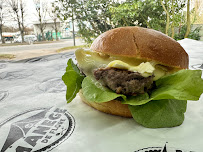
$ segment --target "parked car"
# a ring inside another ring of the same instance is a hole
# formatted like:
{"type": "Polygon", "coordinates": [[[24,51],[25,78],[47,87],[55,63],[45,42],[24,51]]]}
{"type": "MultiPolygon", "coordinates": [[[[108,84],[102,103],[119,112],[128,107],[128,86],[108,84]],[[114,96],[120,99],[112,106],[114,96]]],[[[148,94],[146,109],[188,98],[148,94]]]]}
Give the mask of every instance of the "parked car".
{"type": "MultiPolygon", "coordinates": [[[[24,41],[28,43],[37,41],[37,37],[34,35],[25,35],[24,37],[24,41]]],[[[22,39],[20,35],[18,38],[14,39],[14,43],[22,43],[22,39]]]]}
{"type": "Polygon", "coordinates": [[[5,35],[4,38],[5,41],[13,41],[14,40],[14,36],[10,35],[5,35]]]}

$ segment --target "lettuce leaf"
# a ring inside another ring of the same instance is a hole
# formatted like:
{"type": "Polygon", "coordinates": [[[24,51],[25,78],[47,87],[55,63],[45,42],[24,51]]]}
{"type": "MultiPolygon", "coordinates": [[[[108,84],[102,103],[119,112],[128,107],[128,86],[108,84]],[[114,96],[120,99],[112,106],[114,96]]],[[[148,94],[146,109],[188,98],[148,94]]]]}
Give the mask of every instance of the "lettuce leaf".
{"type": "Polygon", "coordinates": [[[162,100],[156,100],[152,102],[147,102],[149,103],[139,106],[133,106],[129,105],[129,108],[133,117],[136,122],[148,128],[156,128],[173,127],[178,126],[182,124],[184,120],[184,113],[186,112],[187,102],[188,101],[180,100],[168,99],[164,99],[162,100]]]}
{"type": "Polygon", "coordinates": [[[142,100],[137,100],[137,97],[131,97],[130,100],[127,100],[122,102],[123,104],[136,105],[141,105],[146,103],[152,100],[172,99],[181,100],[199,100],[200,97],[203,92],[203,81],[201,77],[202,71],[200,70],[182,70],[170,75],[169,75],[157,80],[155,83],[156,83],[156,89],[152,90],[152,92],[150,94],[148,99],[146,98],[142,100]]]}
{"type": "Polygon", "coordinates": [[[94,80],[89,77],[88,77],[84,78],[84,79],[82,83],[83,94],[88,101],[93,102],[106,102],[117,98],[120,97],[124,100],[126,100],[126,96],[121,94],[117,94],[109,89],[105,87],[102,86],[99,82],[94,80]]]}
{"type": "Polygon", "coordinates": [[[126,96],[121,94],[117,94],[108,89],[104,87],[99,83],[93,80],[89,77],[87,77],[83,80],[82,87],[84,92],[84,96],[90,101],[95,102],[106,102],[117,98],[121,98],[122,100],[121,102],[125,104],[129,104],[129,108],[133,117],[137,123],[149,128],[157,128],[172,127],[177,126],[182,124],[184,120],[184,114],[186,110],[187,104],[187,100],[198,100],[203,91],[203,81],[201,78],[202,71],[198,70],[182,70],[180,71],[168,76],[166,76],[156,81],[156,89],[152,90],[150,94],[147,93],[136,96],[126,96]]]}
{"type": "Polygon", "coordinates": [[[186,110],[187,102],[186,100],[198,100],[203,92],[203,81],[201,78],[202,71],[198,70],[182,70],[175,73],[171,75],[166,76],[156,81],[156,88],[149,93],[141,94],[137,96],[126,96],[122,94],[117,94],[111,90],[103,86],[98,82],[90,77],[85,77],[81,75],[79,70],[70,58],[67,65],[66,71],[62,78],[67,87],[66,99],[68,103],[72,101],[81,88],[83,89],[83,94],[86,99],[91,102],[107,102],[114,99],[119,99],[124,104],[128,104],[133,117],[137,123],[149,128],[155,128],[172,127],[177,126],[182,124],[184,120],[184,114],[186,110]]]}
{"type": "Polygon", "coordinates": [[[76,95],[79,91],[81,89],[81,85],[84,78],[84,76],[80,74],[80,71],[77,66],[73,63],[72,59],[69,59],[67,65],[69,66],[67,66],[65,74],[62,77],[62,79],[67,87],[66,96],[67,103],[71,102],[75,97],[76,95]]]}
{"type": "Polygon", "coordinates": [[[142,105],[148,103],[149,101],[156,100],[168,99],[183,100],[198,100],[203,92],[203,81],[201,78],[202,71],[198,70],[181,70],[171,75],[163,77],[155,82],[156,84],[156,89],[152,90],[152,91],[149,95],[148,93],[137,95],[139,96],[126,96],[122,94],[117,94],[109,89],[107,88],[102,86],[99,82],[95,81],[89,77],[85,78],[82,84],[83,92],[84,90],[84,95],[89,101],[96,102],[107,102],[116,98],[120,97],[124,100],[120,101],[124,104],[135,105],[142,105]]]}

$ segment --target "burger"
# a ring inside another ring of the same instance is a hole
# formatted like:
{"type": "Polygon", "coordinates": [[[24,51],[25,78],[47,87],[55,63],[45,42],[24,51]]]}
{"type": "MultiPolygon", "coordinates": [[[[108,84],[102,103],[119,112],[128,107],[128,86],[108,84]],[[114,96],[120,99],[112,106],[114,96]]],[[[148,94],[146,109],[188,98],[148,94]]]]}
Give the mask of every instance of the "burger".
{"type": "Polygon", "coordinates": [[[62,78],[67,87],[66,98],[68,103],[72,101],[78,93],[84,103],[102,112],[123,117],[132,117],[139,124],[145,127],[152,128],[156,128],[173,127],[181,125],[183,123],[187,105],[187,100],[198,100],[203,92],[203,81],[201,78],[202,71],[198,70],[188,70],[189,60],[188,55],[181,45],[173,39],[158,31],[150,29],[134,26],[136,27],[122,27],[113,29],[106,32],[97,37],[92,44],[89,50],[79,49],[75,51],[76,61],[75,63],[72,59],[69,59],[66,71],[62,78]]]}

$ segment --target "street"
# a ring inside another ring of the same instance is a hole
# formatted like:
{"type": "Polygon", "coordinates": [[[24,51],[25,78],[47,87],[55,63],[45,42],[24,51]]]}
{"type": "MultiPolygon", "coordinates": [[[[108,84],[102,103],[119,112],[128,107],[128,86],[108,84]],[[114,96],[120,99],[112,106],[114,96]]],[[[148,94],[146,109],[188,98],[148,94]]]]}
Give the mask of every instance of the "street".
{"type": "MultiPolygon", "coordinates": [[[[24,51],[28,52],[26,51],[42,50],[47,50],[51,49],[54,50],[52,49],[58,50],[58,49],[70,46],[73,46],[73,39],[64,39],[57,42],[49,43],[40,44],[24,45],[8,46],[4,46],[0,47],[0,52],[1,54],[6,53],[10,53],[8,54],[15,53],[24,51]]],[[[85,43],[80,39],[76,39],[76,45],[84,45],[85,43]]]]}
{"type": "MultiPolygon", "coordinates": [[[[19,60],[31,58],[42,56],[51,55],[51,54],[55,54],[60,53],[56,50],[66,47],[74,46],[73,45],[73,39],[63,39],[63,40],[51,42],[46,42],[42,44],[21,45],[9,46],[0,46],[0,55],[7,54],[9,54],[15,57],[10,60],[19,60]]],[[[76,39],[76,46],[82,45],[86,45],[85,44],[81,39],[76,39]]],[[[68,50],[64,50],[61,52],[67,52],[77,50],[75,49],[72,49],[68,50]]]]}

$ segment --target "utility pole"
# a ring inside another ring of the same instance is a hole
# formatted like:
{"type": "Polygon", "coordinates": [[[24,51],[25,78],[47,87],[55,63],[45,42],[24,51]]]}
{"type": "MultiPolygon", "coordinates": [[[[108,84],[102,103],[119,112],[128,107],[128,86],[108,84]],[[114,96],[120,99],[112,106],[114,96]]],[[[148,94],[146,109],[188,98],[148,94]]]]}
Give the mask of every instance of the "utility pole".
{"type": "Polygon", "coordinates": [[[74,15],[73,17],[74,11],[73,13],[74,9],[72,7],[72,23],[73,35],[73,43],[75,47],[75,35],[74,22],[74,15]]]}
{"type": "Polygon", "coordinates": [[[73,43],[75,47],[75,33],[74,24],[74,20],[72,20],[73,32],[73,43]]]}

